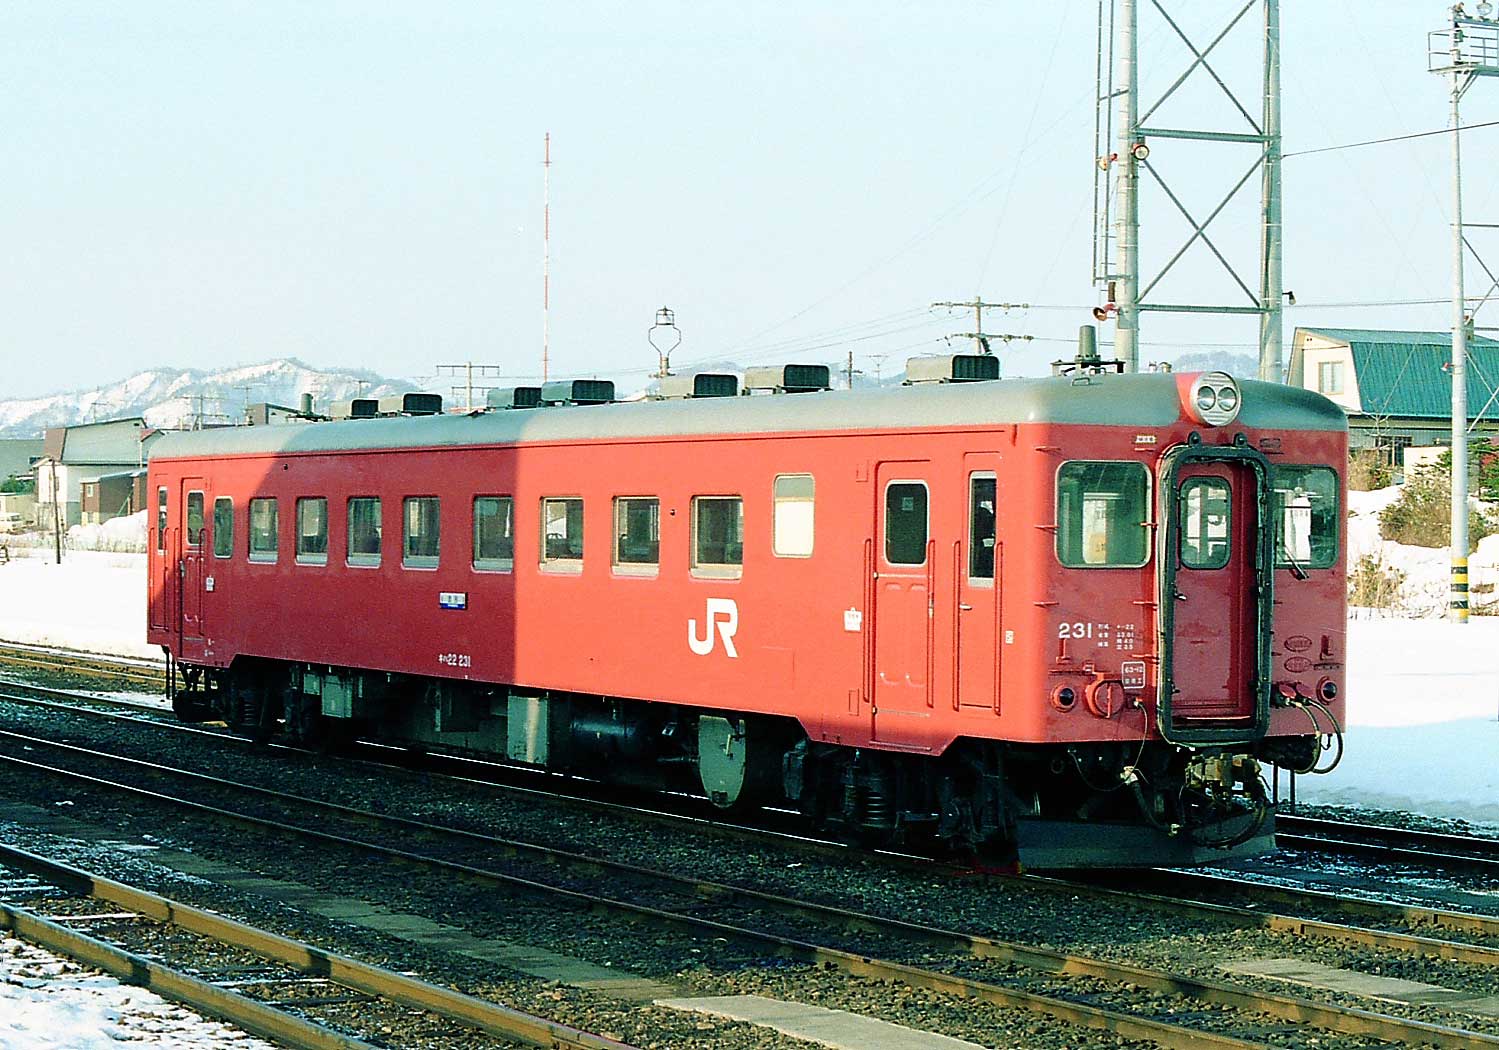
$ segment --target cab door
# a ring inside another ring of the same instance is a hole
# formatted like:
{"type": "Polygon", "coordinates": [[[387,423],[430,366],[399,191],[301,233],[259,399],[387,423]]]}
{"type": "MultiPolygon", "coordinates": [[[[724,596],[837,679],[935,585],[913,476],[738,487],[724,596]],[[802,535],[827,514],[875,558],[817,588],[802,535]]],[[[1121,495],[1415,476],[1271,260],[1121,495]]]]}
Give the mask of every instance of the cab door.
{"type": "Polygon", "coordinates": [[[877,491],[871,682],[873,737],[885,741],[922,745],[933,706],[933,676],[936,551],[931,535],[930,463],[922,462],[880,463],[876,471],[877,491]]]}
{"type": "Polygon", "coordinates": [[[964,457],[964,477],[966,497],[966,536],[953,546],[957,604],[953,630],[956,693],[953,698],[953,708],[988,708],[998,713],[1000,617],[999,581],[1000,561],[996,525],[999,494],[997,490],[997,456],[993,454],[969,454],[964,457]]]}
{"type": "Polygon", "coordinates": [[[204,646],[203,603],[204,579],[206,575],[206,488],[202,478],[183,478],[180,483],[179,513],[181,518],[177,532],[180,542],[178,565],[179,587],[178,591],[181,658],[188,661],[202,658],[204,646]]]}

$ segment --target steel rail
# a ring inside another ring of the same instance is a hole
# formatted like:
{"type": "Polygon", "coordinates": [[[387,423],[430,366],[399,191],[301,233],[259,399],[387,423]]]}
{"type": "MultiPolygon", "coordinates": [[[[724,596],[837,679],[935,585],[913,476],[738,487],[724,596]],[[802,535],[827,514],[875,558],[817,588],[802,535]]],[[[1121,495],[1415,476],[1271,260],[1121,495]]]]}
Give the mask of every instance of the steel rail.
{"type": "Polygon", "coordinates": [[[1469,868],[1499,874],[1499,840],[1446,833],[1331,820],[1293,815],[1278,816],[1276,842],[1291,848],[1356,854],[1421,863],[1429,866],[1469,868]]]}
{"type": "MultiPolygon", "coordinates": [[[[655,880],[705,899],[735,899],[786,916],[824,920],[848,930],[885,934],[1058,975],[1083,976],[1140,987],[1354,1035],[1408,1039],[1444,1047],[1499,1046],[1499,1037],[1212,981],[930,927],[548,848],[361,810],[207,776],[4,732],[33,746],[42,745],[300,805],[370,823],[465,841],[514,854],[523,853],[570,866],[655,880]]],[[[636,915],[693,932],[725,936],[818,964],[830,964],[850,973],[891,978],[922,988],[957,992],[1002,1005],[1018,1005],[1015,995],[1054,1017],[1126,1034],[1121,1019],[1144,1020],[1097,1009],[1078,1004],[913,967],[638,904],[616,900],[403,850],[247,815],[13,757],[0,755],[0,760],[130,792],[261,828],[296,834],[489,883],[559,896],[585,907],[636,915]]]]}
{"type": "Polygon", "coordinates": [[[164,671],[156,669],[150,663],[104,657],[93,654],[76,653],[39,646],[31,646],[18,643],[0,642],[0,663],[43,668],[93,676],[109,676],[150,683],[160,688],[165,680],[164,671]]]}
{"type": "MultiPolygon", "coordinates": [[[[35,874],[60,886],[141,915],[361,992],[444,1017],[491,1035],[542,1047],[576,1050],[635,1050],[629,1045],[334,953],[35,854],[0,842],[0,863],[35,874]]],[[[290,1041],[296,1047],[376,1050],[371,1044],[348,1038],[207,982],[185,976],[22,909],[0,904],[0,920],[20,936],[99,968],[131,983],[142,983],[165,996],[231,1022],[257,1035],[290,1041]]]]}

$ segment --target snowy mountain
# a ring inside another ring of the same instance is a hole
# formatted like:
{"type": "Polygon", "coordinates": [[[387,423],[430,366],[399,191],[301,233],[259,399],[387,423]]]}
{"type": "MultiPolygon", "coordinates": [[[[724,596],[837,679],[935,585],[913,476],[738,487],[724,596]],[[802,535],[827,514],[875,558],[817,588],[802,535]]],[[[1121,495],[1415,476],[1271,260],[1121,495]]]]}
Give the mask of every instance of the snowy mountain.
{"type": "Polygon", "coordinates": [[[240,422],[246,404],[267,402],[296,408],[301,393],[312,393],[317,410],[325,410],[331,402],[358,396],[378,396],[417,389],[410,381],[392,380],[367,371],[318,370],[294,359],[282,359],[217,371],[160,368],[143,371],[114,384],[22,400],[0,400],[0,437],[40,437],[45,428],[122,417],[143,416],[150,426],[170,427],[189,426],[197,417],[204,423],[240,422]]]}

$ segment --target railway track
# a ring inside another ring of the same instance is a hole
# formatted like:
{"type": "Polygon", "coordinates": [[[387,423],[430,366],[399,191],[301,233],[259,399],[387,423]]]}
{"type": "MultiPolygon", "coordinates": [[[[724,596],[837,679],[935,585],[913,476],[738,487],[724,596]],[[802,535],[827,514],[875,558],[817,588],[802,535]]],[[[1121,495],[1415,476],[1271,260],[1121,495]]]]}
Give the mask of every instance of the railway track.
{"type": "Polygon", "coordinates": [[[373,1043],[349,1031],[349,1011],[335,1009],[354,1005],[366,1031],[395,1014],[406,1028],[433,1026],[440,1032],[459,1027],[515,1045],[582,1050],[634,1050],[625,1044],[321,949],[10,846],[0,844],[0,866],[45,880],[25,887],[26,906],[0,901],[0,926],[18,937],[255,1034],[301,1050],[375,1050],[389,1044],[382,1038],[373,1043]],[[163,953],[190,957],[192,973],[158,962],[163,953]],[[328,1022],[317,1017],[332,1008],[341,1016],[328,1022]],[[425,1019],[413,1025],[407,1012],[420,1010],[425,1019]],[[261,964],[246,970],[245,956],[252,956],[261,964]]]}
{"type": "MultiPolygon", "coordinates": [[[[1499,1036],[1106,960],[1066,954],[676,875],[457,829],[379,814],[8,732],[0,738],[32,757],[6,756],[4,761],[35,773],[62,777],[276,835],[289,835],[513,892],[548,895],[579,907],[665,927],[691,936],[728,939],[775,955],[919,988],[956,994],[1000,1006],[1023,1007],[1062,1020],[1168,1046],[1251,1046],[1287,1038],[1297,1025],[1311,1025],[1347,1035],[1449,1047],[1498,1046],[1499,1036]],[[1169,1022],[1117,1009],[1119,989],[1130,987],[1179,999],[1174,1010],[1189,1017],[1185,1031],[1180,1016],[1169,1022]],[[112,765],[129,772],[130,784],[35,759],[46,750],[70,760],[112,765]],[[998,963],[1023,976],[1005,984],[964,975],[961,959],[998,963]],[[788,933],[810,921],[852,940],[839,945],[814,943],[788,933]],[[876,950],[912,959],[938,950],[952,957],[941,970],[879,955],[876,950]],[[1079,978],[1116,985],[1111,991],[1081,995],[1073,987],[1079,978]],[[520,864],[521,870],[499,871],[482,865],[498,855],[520,864]],[[197,801],[221,796],[257,802],[252,807],[197,801]],[[285,810],[302,810],[304,819],[294,825],[285,818],[285,810]],[[602,877],[613,892],[608,896],[589,885],[602,877]],[[173,781],[191,786],[169,795],[163,788],[173,781]],[[1224,1008],[1242,1015],[1224,1025],[1224,1008]],[[276,810],[276,816],[252,811],[264,806],[276,810]],[[745,915],[759,920],[754,926],[743,925],[745,915]]],[[[1381,948],[1499,967],[1499,951],[1386,933],[1381,948]]]]}
{"type": "Polygon", "coordinates": [[[0,667],[22,667],[32,670],[92,678],[104,678],[163,691],[166,678],[163,661],[124,658],[85,653],[56,647],[0,641],[0,667]]]}
{"type": "Polygon", "coordinates": [[[1294,815],[1278,815],[1276,841],[1281,848],[1317,852],[1329,852],[1391,862],[1478,872],[1499,877],[1499,840],[1485,838],[1294,815]]]}

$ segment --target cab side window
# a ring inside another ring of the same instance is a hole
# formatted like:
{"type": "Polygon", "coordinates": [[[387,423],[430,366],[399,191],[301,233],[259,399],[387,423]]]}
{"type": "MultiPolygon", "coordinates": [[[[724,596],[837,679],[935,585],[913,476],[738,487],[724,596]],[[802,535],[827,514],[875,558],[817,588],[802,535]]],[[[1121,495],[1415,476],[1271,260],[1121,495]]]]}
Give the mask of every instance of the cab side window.
{"type": "Polygon", "coordinates": [[[231,558],[233,550],[233,539],[234,521],[232,500],[228,497],[219,497],[214,501],[213,518],[213,553],[216,558],[231,558]]]}

